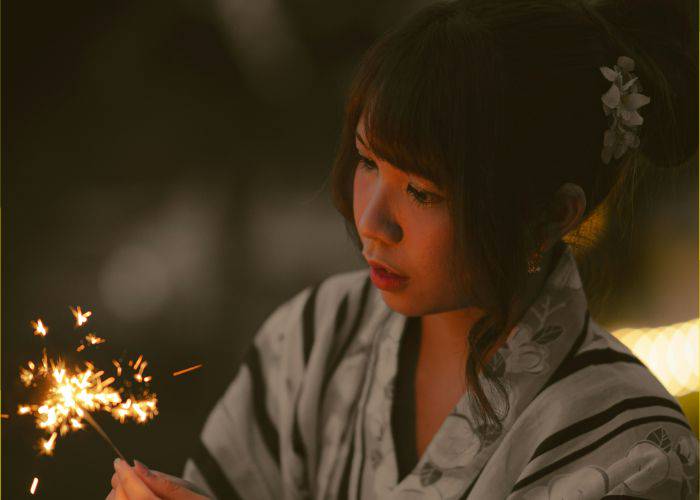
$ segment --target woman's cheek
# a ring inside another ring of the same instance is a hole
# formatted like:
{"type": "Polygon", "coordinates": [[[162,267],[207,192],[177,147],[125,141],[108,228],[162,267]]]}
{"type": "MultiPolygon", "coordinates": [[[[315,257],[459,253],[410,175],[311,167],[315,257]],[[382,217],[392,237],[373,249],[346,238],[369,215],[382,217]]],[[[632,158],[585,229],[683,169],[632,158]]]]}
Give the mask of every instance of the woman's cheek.
{"type": "Polygon", "coordinates": [[[353,188],[353,208],[356,226],[357,226],[366,205],[367,197],[369,192],[368,179],[357,169],[354,177],[353,188]]]}

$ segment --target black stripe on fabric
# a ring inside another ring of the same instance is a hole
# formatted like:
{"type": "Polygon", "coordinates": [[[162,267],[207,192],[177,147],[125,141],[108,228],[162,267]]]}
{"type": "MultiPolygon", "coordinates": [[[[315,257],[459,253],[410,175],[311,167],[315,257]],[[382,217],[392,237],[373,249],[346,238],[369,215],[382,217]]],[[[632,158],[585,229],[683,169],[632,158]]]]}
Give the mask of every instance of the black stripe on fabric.
{"type": "Polygon", "coordinates": [[[466,500],[477,482],[479,478],[485,467],[482,467],[478,474],[477,475],[474,479],[471,484],[460,498],[460,500],[466,500]]]}
{"type": "Polygon", "coordinates": [[[279,434],[268,413],[266,405],[267,393],[260,362],[260,356],[256,345],[252,343],[249,348],[245,361],[244,361],[250,372],[252,381],[251,393],[254,415],[260,431],[269,453],[278,465],[280,461],[280,455],[279,434]]]}
{"type": "Polygon", "coordinates": [[[193,456],[191,457],[197,468],[204,478],[211,491],[215,494],[218,499],[235,500],[242,499],[233,486],[226,477],[218,462],[216,461],[202,441],[200,440],[196,448],[193,456]]]}
{"type": "Polygon", "coordinates": [[[607,495],[603,497],[602,496],[601,500],[607,500],[605,499],[612,500],[648,500],[643,497],[639,497],[627,495],[607,495]]]}
{"type": "Polygon", "coordinates": [[[304,306],[302,317],[303,354],[304,360],[304,365],[307,365],[313,345],[315,336],[315,305],[317,293],[320,286],[320,284],[316,284],[313,288],[304,306]]]}
{"type": "Polygon", "coordinates": [[[680,425],[689,430],[691,429],[688,424],[682,420],[668,416],[661,415],[640,418],[626,422],[594,442],[568,455],[524,478],[516,483],[511,492],[512,493],[532,483],[562,467],[590,453],[612,439],[612,438],[630,428],[650,422],[671,422],[680,425]]]}
{"type": "Polygon", "coordinates": [[[640,397],[626,399],[597,414],[574,423],[544,439],[538,446],[530,460],[531,461],[537,457],[575,438],[600,427],[627,410],[657,406],[664,406],[683,414],[682,410],[678,404],[665,398],[650,396],[640,397]]]}
{"type": "MultiPolygon", "coordinates": [[[[361,291],[358,310],[353,319],[353,323],[349,333],[343,344],[327,367],[322,385],[320,402],[324,401],[328,384],[349,347],[356,336],[359,326],[364,315],[364,311],[366,306],[370,288],[371,281],[369,275],[365,280],[361,291]]],[[[336,330],[335,334],[339,336],[339,330],[336,330]]]]}
{"type": "Polygon", "coordinates": [[[549,386],[585,368],[596,365],[610,364],[618,362],[622,362],[636,364],[644,366],[642,362],[635,357],[625,353],[619,352],[609,348],[603,349],[592,350],[582,353],[561,366],[562,369],[555,375],[559,376],[548,381],[540,392],[549,386]]]}
{"type": "Polygon", "coordinates": [[[334,338],[338,338],[342,327],[345,323],[347,316],[349,299],[348,295],[345,295],[342,300],[339,306],[335,317],[334,324],[334,338]]]}
{"type": "Polygon", "coordinates": [[[339,488],[338,495],[338,500],[348,500],[349,496],[349,482],[352,469],[352,465],[354,450],[354,432],[351,432],[350,439],[350,446],[349,451],[345,465],[339,488]]]}
{"type": "Polygon", "coordinates": [[[422,331],[421,324],[421,317],[407,317],[404,327],[404,331],[400,340],[397,373],[393,384],[394,388],[391,409],[391,429],[398,469],[398,477],[397,482],[401,482],[416,466],[419,459],[416,440],[416,421],[415,380],[420,348],[422,331]]]}
{"type": "Polygon", "coordinates": [[[292,434],[292,446],[295,453],[305,462],[306,460],[306,449],[302,439],[298,416],[296,411],[297,405],[295,403],[294,410],[294,422],[292,434]]]}
{"type": "MultiPolygon", "coordinates": [[[[314,285],[310,294],[304,306],[302,317],[302,332],[304,365],[308,364],[308,362],[313,345],[316,327],[315,322],[315,314],[316,298],[320,283],[314,285]]],[[[297,409],[302,392],[300,389],[296,396],[294,406],[294,419],[292,429],[292,447],[294,451],[300,458],[305,463],[307,455],[301,432],[300,424],[297,409]]],[[[300,488],[306,488],[306,483],[297,485],[300,488]]]]}

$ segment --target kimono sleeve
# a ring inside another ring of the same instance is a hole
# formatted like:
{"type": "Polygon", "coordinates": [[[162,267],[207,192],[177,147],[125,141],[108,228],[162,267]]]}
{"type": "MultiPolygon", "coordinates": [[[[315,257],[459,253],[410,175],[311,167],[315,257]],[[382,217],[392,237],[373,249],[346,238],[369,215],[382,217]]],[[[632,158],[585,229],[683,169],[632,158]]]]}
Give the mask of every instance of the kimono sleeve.
{"type": "Polygon", "coordinates": [[[183,477],[206,491],[211,498],[226,499],[282,499],[284,490],[280,459],[280,435],[284,426],[284,415],[293,404],[289,391],[285,390],[291,379],[290,370],[294,368],[287,358],[302,347],[289,345],[296,340],[296,323],[300,321],[300,308],[310,291],[306,289],[278,307],[264,322],[254,337],[234,379],[208,416],[195,451],[186,462],[183,477]]]}
{"type": "Polygon", "coordinates": [[[507,500],[562,499],[576,498],[587,499],[620,498],[656,500],[678,499],[687,500],[698,498],[698,440],[691,430],[675,421],[651,421],[638,425],[622,426],[622,430],[614,435],[608,435],[604,442],[597,442],[571,450],[560,459],[544,469],[535,482],[538,486],[530,486],[510,495],[507,500]]]}

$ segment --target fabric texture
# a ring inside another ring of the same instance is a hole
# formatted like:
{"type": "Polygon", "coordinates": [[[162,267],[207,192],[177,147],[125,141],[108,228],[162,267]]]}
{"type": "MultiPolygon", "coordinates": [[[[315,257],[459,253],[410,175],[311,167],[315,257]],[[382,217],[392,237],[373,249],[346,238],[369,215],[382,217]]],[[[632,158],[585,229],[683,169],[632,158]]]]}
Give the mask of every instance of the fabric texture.
{"type": "Polygon", "coordinates": [[[698,442],[676,401],[638,358],[592,319],[572,250],[566,246],[544,287],[489,364],[508,387],[508,411],[487,379],[481,379],[490,401],[504,413],[501,430],[478,425],[466,391],[417,461],[412,424],[413,415],[396,414],[414,408],[405,386],[396,387],[396,379],[406,383],[415,369],[415,350],[401,350],[403,336],[415,331],[410,319],[387,307],[365,270],[336,274],[303,290],[278,307],[260,327],[235,378],[211,412],[201,433],[201,442],[185,465],[184,478],[206,489],[213,499],[462,499],[495,500],[636,498],[653,499],[689,499],[698,497],[698,442]]]}

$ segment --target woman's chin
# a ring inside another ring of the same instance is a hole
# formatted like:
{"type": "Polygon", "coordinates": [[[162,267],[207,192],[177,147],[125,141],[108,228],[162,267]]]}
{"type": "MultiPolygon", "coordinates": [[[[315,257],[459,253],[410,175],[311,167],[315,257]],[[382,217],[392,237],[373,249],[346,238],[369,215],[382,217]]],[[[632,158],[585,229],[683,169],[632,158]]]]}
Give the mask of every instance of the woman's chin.
{"type": "Polygon", "coordinates": [[[424,313],[423,309],[417,306],[415,300],[411,300],[410,295],[380,290],[379,290],[384,301],[387,306],[394,311],[405,316],[409,317],[422,316],[424,313]]]}

